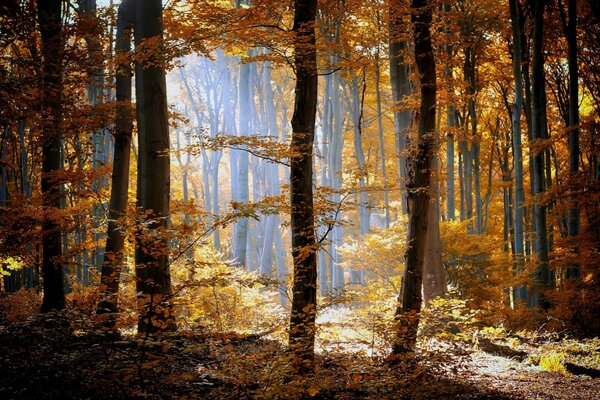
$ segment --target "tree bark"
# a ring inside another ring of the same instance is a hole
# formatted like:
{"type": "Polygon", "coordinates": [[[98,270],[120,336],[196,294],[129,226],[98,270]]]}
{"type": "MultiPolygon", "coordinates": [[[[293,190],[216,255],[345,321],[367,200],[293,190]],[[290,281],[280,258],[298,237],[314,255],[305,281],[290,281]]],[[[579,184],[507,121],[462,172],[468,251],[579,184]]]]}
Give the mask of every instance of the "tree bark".
{"type": "Polygon", "coordinates": [[[380,159],[382,171],[385,219],[385,226],[388,230],[391,222],[389,202],[389,188],[388,184],[385,151],[385,146],[383,124],[383,116],[381,102],[380,73],[380,64],[379,49],[377,49],[375,61],[375,79],[376,99],[378,130],[380,153],[380,159]]]}
{"type": "Polygon", "coordinates": [[[295,0],[294,26],[293,30],[296,35],[294,45],[294,62],[296,69],[295,105],[292,120],[292,139],[291,148],[296,153],[290,161],[292,251],[294,266],[293,296],[290,321],[289,346],[291,351],[299,361],[298,368],[300,372],[305,373],[313,369],[315,330],[317,270],[313,199],[313,162],[312,158],[317,98],[317,71],[315,39],[315,21],[317,4],[317,0],[295,0]]]}
{"type": "Polygon", "coordinates": [[[409,215],[407,248],[405,258],[405,266],[399,303],[395,315],[397,330],[392,352],[395,356],[402,354],[408,356],[414,355],[421,307],[421,288],[430,199],[429,189],[431,174],[431,163],[433,155],[436,116],[436,79],[435,62],[430,32],[432,17],[431,7],[428,0],[413,0],[411,6],[414,11],[411,17],[415,47],[415,58],[420,80],[420,88],[421,94],[416,156],[411,156],[408,160],[408,195],[409,215]]]}
{"type": "Polygon", "coordinates": [[[43,286],[44,293],[42,307],[42,312],[47,312],[54,309],[64,309],[66,305],[65,300],[63,262],[61,231],[55,215],[49,215],[61,208],[62,198],[60,183],[53,174],[63,169],[61,124],[63,113],[62,105],[64,40],[62,36],[62,0],[37,1],[40,31],[42,40],[43,72],[42,103],[43,124],[42,129],[43,146],[42,153],[42,177],[41,184],[43,203],[46,210],[42,227],[43,235],[43,258],[42,262],[43,286]]]}
{"type": "MultiPolygon", "coordinates": [[[[448,131],[446,145],[446,219],[453,222],[456,218],[455,193],[455,149],[454,136],[457,125],[456,109],[452,102],[451,96],[446,107],[446,124],[448,131]]],[[[453,95],[454,91],[453,77],[451,61],[453,53],[453,49],[451,44],[446,44],[445,49],[447,60],[445,65],[444,74],[448,87],[448,94],[453,95]]],[[[449,13],[450,9],[450,3],[444,2],[443,7],[444,13],[449,13]]],[[[449,28],[445,28],[445,32],[449,32],[449,28]]]]}
{"type": "MultiPolygon", "coordinates": [[[[573,179],[579,173],[579,103],[578,94],[579,86],[578,82],[579,78],[579,73],[577,59],[577,7],[576,0],[568,0],[568,23],[566,32],[568,49],[569,83],[569,158],[569,173],[573,179]]],[[[575,197],[572,195],[570,200],[572,204],[569,214],[568,234],[574,240],[579,234],[580,216],[575,197]]],[[[580,274],[580,269],[579,265],[571,265],[567,270],[567,277],[572,279],[577,278],[580,274]]],[[[578,253],[578,248],[574,248],[574,252],[578,253]]]]}
{"type": "MultiPolygon", "coordinates": [[[[533,34],[532,77],[532,138],[534,147],[545,138],[545,124],[544,118],[545,114],[544,110],[545,106],[544,98],[545,84],[544,70],[543,43],[544,0],[532,0],[534,29],[533,34]]],[[[546,206],[538,199],[534,205],[535,239],[535,250],[538,260],[538,265],[535,280],[530,292],[530,306],[537,307],[537,306],[548,307],[548,303],[544,300],[542,292],[548,288],[549,280],[548,257],[548,243],[546,213],[546,206]]],[[[545,192],[545,178],[544,151],[538,148],[533,155],[533,194],[537,196],[545,192]]]]}
{"type": "MultiPolygon", "coordinates": [[[[117,101],[111,191],[109,206],[109,220],[106,245],[102,264],[101,277],[101,283],[102,299],[98,306],[97,314],[113,314],[117,312],[119,285],[121,268],[124,263],[124,245],[126,236],[120,220],[125,215],[128,199],[130,158],[133,123],[133,113],[131,101],[132,89],[132,70],[129,61],[124,61],[116,67],[116,97],[117,101]]],[[[125,0],[120,3],[117,19],[116,40],[115,50],[118,57],[125,57],[130,50],[131,44],[131,32],[135,15],[135,0],[125,0]]],[[[110,315],[103,323],[104,327],[109,330],[113,329],[115,321],[114,316],[110,315]]]]}
{"type": "MultiPolygon", "coordinates": [[[[426,305],[433,299],[439,296],[443,296],[447,292],[446,274],[443,263],[440,233],[440,202],[439,183],[432,179],[430,179],[429,192],[430,197],[427,224],[427,228],[423,272],[423,299],[426,305]]],[[[434,155],[432,162],[434,168],[438,168],[439,160],[434,155]]]]}
{"type": "MultiPolygon", "coordinates": [[[[243,63],[240,65],[239,82],[239,132],[240,136],[248,136],[250,133],[250,102],[252,98],[252,89],[250,85],[250,63],[243,63]]],[[[248,219],[249,218],[240,218],[235,227],[234,252],[234,256],[237,262],[242,266],[247,266],[248,219]]],[[[239,203],[247,203],[249,199],[248,170],[249,166],[249,157],[247,152],[242,149],[238,154],[238,169],[237,174],[239,181],[237,186],[238,190],[237,194],[239,203]]]]}
{"type": "Polygon", "coordinates": [[[409,76],[409,65],[406,61],[408,48],[407,40],[402,36],[407,34],[405,25],[402,19],[405,12],[403,2],[399,1],[390,1],[389,14],[389,32],[390,38],[389,49],[390,71],[390,80],[392,88],[392,97],[394,104],[394,130],[396,151],[396,155],[398,159],[398,164],[399,186],[401,194],[401,205],[403,214],[407,214],[407,203],[406,184],[407,178],[405,150],[407,146],[407,140],[412,120],[412,111],[406,106],[406,102],[411,93],[411,88],[409,76]]]}
{"type": "MultiPolygon", "coordinates": [[[[171,290],[171,283],[168,260],[168,245],[164,230],[167,227],[169,216],[170,168],[168,153],[170,147],[168,124],[166,83],[165,72],[160,61],[151,56],[153,63],[136,62],[136,84],[137,114],[139,138],[138,186],[137,201],[145,225],[137,232],[136,261],[136,284],[140,309],[138,324],[138,332],[147,336],[176,330],[172,305],[170,304],[171,290]]],[[[145,40],[163,36],[162,16],[162,2],[158,0],[145,0],[136,2],[135,35],[136,50],[145,40]]]]}
{"type": "MultiPolygon", "coordinates": [[[[514,225],[514,239],[513,254],[515,275],[520,275],[524,267],[524,243],[523,210],[525,199],[523,180],[523,163],[522,144],[521,117],[523,110],[523,89],[521,65],[522,61],[521,46],[520,42],[521,34],[521,25],[519,19],[518,7],[520,7],[518,0],[509,0],[510,11],[512,24],[513,68],[513,74],[515,89],[515,99],[512,111],[512,134],[514,182],[514,217],[513,221],[514,225]]],[[[514,290],[514,298],[516,303],[527,301],[527,292],[525,287],[516,287],[514,290]]]]}
{"type": "MultiPolygon", "coordinates": [[[[102,46],[98,36],[100,34],[97,17],[97,9],[96,0],[78,0],[79,12],[85,16],[89,24],[96,25],[91,28],[91,34],[84,36],[88,50],[88,57],[91,64],[90,73],[90,81],[87,88],[88,96],[88,101],[92,106],[104,103],[104,69],[102,63],[102,46]]],[[[104,127],[95,130],[91,135],[92,147],[92,167],[96,169],[102,168],[108,164],[108,145],[109,139],[108,130],[104,127]]],[[[95,229],[94,238],[95,244],[93,264],[99,272],[103,262],[105,249],[101,244],[104,240],[104,235],[99,229],[95,229]]],[[[93,207],[93,227],[98,228],[102,221],[105,207],[105,203],[96,203],[93,207]]],[[[92,181],[91,188],[94,192],[100,192],[108,187],[108,176],[105,173],[92,181]]]]}

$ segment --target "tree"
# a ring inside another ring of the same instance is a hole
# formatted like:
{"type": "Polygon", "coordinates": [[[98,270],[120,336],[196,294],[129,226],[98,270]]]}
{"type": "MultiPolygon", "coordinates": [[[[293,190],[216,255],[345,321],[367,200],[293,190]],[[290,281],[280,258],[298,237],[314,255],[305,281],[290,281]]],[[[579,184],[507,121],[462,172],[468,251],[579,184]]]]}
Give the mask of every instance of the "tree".
{"type": "MultiPolygon", "coordinates": [[[[579,172],[579,159],[580,155],[579,150],[579,86],[578,82],[579,78],[579,71],[577,57],[577,7],[576,0],[568,0],[568,23],[565,22],[564,9],[561,1],[558,2],[561,13],[561,18],[563,22],[563,28],[567,39],[568,53],[569,83],[568,87],[569,93],[568,113],[569,145],[569,172],[573,180],[579,172]]],[[[573,239],[578,236],[580,222],[579,209],[574,203],[570,209],[569,213],[568,228],[568,234],[573,239]]],[[[568,268],[567,273],[567,278],[577,278],[580,274],[580,269],[578,265],[573,265],[568,268]]],[[[576,201],[572,196],[571,201],[576,201]]]]}
{"type": "MultiPolygon", "coordinates": [[[[249,63],[241,63],[239,75],[239,132],[240,136],[249,136],[251,128],[250,121],[251,115],[250,111],[251,109],[250,104],[254,95],[253,89],[250,83],[250,77],[251,71],[249,63]]],[[[235,231],[234,246],[234,256],[239,264],[243,266],[248,266],[247,244],[248,240],[248,218],[241,218],[237,223],[235,231]]],[[[242,151],[237,154],[238,167],[237,176],[238,176],[237,197],[236,201],[243,203],[247,203],[249,199],[248,172],[249,164],[249,157],[247,151],[242,151]]]]}
{"type": "MultiPolygon", "coordinates": [[[[544,153],[542,149],[536,148],[545,138],[546,117],[545,106],[545,82],[543,48],[544,0],[532,0],[533,22],[532,77],[532,122],[531,135],[534,147],[532,180],[533,184],[533,194],[538,196],[545,191],[545,172],[544,153]]],[[[550,280],[548,264],[548,256],[549,250],[548,241],[546,207],[539,198],[534,204],[535,242],[535,250],[539,263],[534,284],[530,294],[530,305],[547,307],[548,303],[541,298],[543,290],[548,287],[550,280]]]]}
{"type": "MultiPolygon", "coordinates": [[[[513,73],[515,92],[515,98],[512,110],[512,127],[513,135],[512,139],[513,155],[514,185],[514,218],[513,222],[514,228],[514,243],[513,252],[515,267],[515,272],[518,276],[522,271],[524,267],[524,236],[523,215],[525,199],[523,183],[523,160],[521,139],[522,135],[521,128],[521,117],[523,109],[523,88],[521,66],[522,61],[521,48],[521,31],[519,17],[520,14],[518,9],[520,5],[518,0],[509,0],[510,12],[512,24],[513,73]]],[[[526,292],[523,287],[515,288],[515,301],[526,301],[526,292]]]]}
{"type": "Polygon", "coordinates": [[[61,123],[63,115],[62,104],[64,39],[62,33],[62,1],[58,0],[38,1],[37,2],[39,23],[42,42],[43,65],[42,108],[43,125],[42,130],[42,181],[41,185],[45,215],[42,228],[43,232],[43,262],[42,267],[44,296],[42,306],[42,312],[47,312],[54,309],[64,309],[66,305],[65,299],[61,233],[56,214],[61,207],[61,186],[57,174],[63,167],[61,151],[61,123]]]}
{"type": "MultiPolygon", "coordinates": [[[[126,233],[121,225],[120,219],[125,215],[128,199],[130,154],[133,124],[133,116],[131,106],[131,94],[132,90],[131,67],[128,59],[131,42],[131,31],[135,14],[135,0],[123,0],[119,6],[117,23],[116,42],[115,49],[118,57],[121,61],[116,69],[116,96],[117,102],[113,159],[113,167],[111,183],[111,191],[109,207],[109,221],[107,231],[107,239],[101,273],[101,281],[103,298],[98,307],[98,313],[116,313],[119,288],[120,269],[124,261],[123,253],[126,233]]],[[[110,317],[104,323],[106,328],[111,329],[114,325],[114,318],[110,317]]]]}
{"type": "Polygon", "coordinates": [[[296,79],[294,109],[292,120],[292,136],[291,149],[294,154],[290,161],[290,180],[292,251],[294,270],[292,303],[290,320],[289,345],[291,351],[299,361],[298,369],[303,372],[312,371],[314,356],[317,272],[316,255],[317,245],[315,235],[313,197],[313,163],[312,158],[316,112],[318,82],[317,77],[315,25],[317,0],[295,0],[293,31],[295,35],[294,44],[294,63],[296,70],[296,79]]]}
{"type": "Polygon", "coordinates": [[[139,140],[137,203],[141,213],[141,225],[136,238],[136,284],[139,300],[140,312],[138,324],[138,332],[151,335],[176,329],[172,306],[170,302],[172,293],[168,259],[168,248],[167,237],[164,231],[168,224],[169,217],[170,161],[167,153],[170,147],[165,70],[160,59],[160,49],[149,49],[147,42],[162,38],[163,33],[162,16],[162,2],[158,0],[146,0],[136,2],[135,25],[135,38],[136,50],[147,53],[145,60],[138,60],[136,64],[136,80],[137,116],[139,140]]]}
{"type": "Polygon", "coordinates": [[[420,100],[419,121],[416,148],[407,161],[408,183],[408,212],[409,216],[407,248],[405,256],[405,267],[401,290],[395,315],[397,332],[392,351],[393,355],[412,354],[415,348],[422,299],[421,289],[428,219],[430,194],[429,192],[434,145],[436,106],[436,79],[435,62],[430,31],[432,16],[431,6],[428,0],[412,0],[411,7],[414,11],[410,18],[413,26],[414,51],[417,68],[419,74],[421,99],[420,100]]]}
{"type": "MultiPolygon", "coordinates": [[[[390,1],[389,14],[389,33],[390,41],[389,45],[390,79],[394,104],[394,129],[396,152],[398,159],[398,172],[400,185],[400,189],[404,191],[407,177],[406,168],[406,157],[404,154],[406,147],[407,138],[412,121],[411,110],[407,107],[406,102],[408,97],[411,93],[411,89],[409,77],[409,64],[405,61],[407,60],[408,42],[405,37],[407,35],[406,31],[405,24],[402,20],[404,5],[402,1],[390,1]]],[[[407,212],[406,200],[404,197],[401,202],[403,213],[407,212]]]]}

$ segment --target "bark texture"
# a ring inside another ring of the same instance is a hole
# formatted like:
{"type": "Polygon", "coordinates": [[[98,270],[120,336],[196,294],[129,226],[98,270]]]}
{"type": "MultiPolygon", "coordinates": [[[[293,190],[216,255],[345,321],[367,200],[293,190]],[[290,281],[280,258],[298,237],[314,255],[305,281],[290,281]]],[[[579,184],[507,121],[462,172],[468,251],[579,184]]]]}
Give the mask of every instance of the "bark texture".
{"type": "Polygon", "coordinates": [[[42,44],[43,65],[42,106],[42,138],[43,148],[42,175],[41,186],[45,215],[42,228],[43,232],[43,257],[42,261],[43,289],[44,293],[42,307],[42,312],[46,312],[56,309],[64,309],[66,305],[65,300],[63,262],[61,233],[58,226],[56,212],[61,206],[62,202],[61,185],[54,175],[63,168],[61,124],[62,116],[63,64],[64,42],[62,36],[62,4],[60,0],[37,1],[37,7],[42,44]]]}
{"type": "MultiPolygon", "coordinates": [[[[534,26],[533,31],[532,76],[532,144],[534,148],[533,152],[533,172],[532,176],[533,186],[533,193],[536,197],[545,191],[545,166],[543,150],[535,148],[545,137],[545,78],[544,69],[543,46],[544,0],[532,0],[534,26]]],[[[535,229],[535,251],[538,261],[538,265],[534,282],[530,292],[529,304],[534,307],[541,306],[545,308],[549,306],[543,297],[543,292],[549,285],[549,275],[548,260],[549,254],[547,227],[546,206],[538,199],[534,204],[533,214],[535,229]]]]}
{"type": "MultiPolygon", "coordinates": [[[[154,58],[161,52],[154,49],[155,53],[150,58],[151,63],[141,62],[136,63],[136,89],[139,142],[138,179],[137,202],[141,212],[143,224],[137,234],[136,253],[136,282],[140,311],[138,325],[138,333],[146,335],[152,335],[176,329],[170,300],[171,294],[171,283],[168,260],[168,244],[164,229],[167,225],[169,217],[170,165],[168,154],[170,144],[169,139],[166,84],[165,73],[160,61],[154,58]]],[[[162,4],[160,0],[138,0],[136,4],[135,33],[136,49],[143,48],[144,40],[158,37],[162,38],[162,4]]]]}
{"type": "Polygon", "coordinates": [[[392,96],[394,103],[394,129],[396,153],[398,161],[399,186],[402,198],[401,203],[403,213],[406,214],[407,210],[406,183],[407,178],[405,150],[410,127],[412,123],[412,115],[411,110],[407,108],[406,103],[411,92],[411,87],[409,77],[409,65],[407,59],[408,44],[407,42],[408,30],[402,19],[405,11],[403,2],[399,1],[390,1],[389,14],[389,32],[390,38],[389,49],[390,71],[390,78],[392,89],[392,96]]]}
{"type": "MultiPolygon", "coordinates": [[[[122,228],[120,219],[124,216],[127,206],[128,198],[130,157],[133,123],[133,117],[131,100],[132,94],[132,71],[130,63],[126,61],[117,66],[116,73],[116,97],[117,101],[113,158],[113,166],[111,182],[111,193],[109,205],[109,220],[106,245],[102,264],[101,279],[102,300],[98,307],[98,314],[113,314],[117,312],[120,271],[124,261],[125,230],[122,228]]],[[[135,12],[135,0],[125,0],[120,3],[118,13],[115,50],[118,56],[123,56],[130,51],[131,43],[131,34],[135,12]]],[[[114,326],[114,316],[109,316],[103,323],[105,328],[111,330],[114,326]]]]}
{"type": "Polygon", "coordinates": [[[294,269],[293,296],[290,321],[289,348],[299,362],[298,368],[302,373],[313,369],[315,332],[317,271],[316,254],[317,246],[315,235],[313,197],[313,162],[312,158],[317,100],[317,73],[315,35],[316,0],[295,0],[294,29],[295,36],[294,51],[294,61],[296,69],[295,103],[292,121],[292,150],[296,153],[290,161],[292,250],[294,269]]]}
{"type": "MultiPolygon", "coordinates": [[[[520,6],[518,0],[509,0],[510,12],[512,24],[513,46],[513,73],[515,88],[515,99],[512,111],[512,133],[514,184],[514,217],[513,221],[514,227],[514,244],[513,248],[514,266],[516,275],[520,274],[524,266],[524,215],[523,215],[525,199],[523,181],[523,167],[521,117],[523,110],[523,89],[521,65],[522,61],[521,47],[520,43],[521,31],[518,8],[520,6]]],[[[524,287],[518,287],[514,289],[514,302],[527,302],[527,293],[524,287]]]]}
{"type": "Polygon", "coordinates": [[[413,0],[411,6],[414,11],[411,17],[415,47],[415,59],[420,78],[421,105],[420,103],[418,138],[416,155],[410,157],[407,162],[408,180],[408,203],[409,207],[408,242],[405,258],[405,266],[399,303],[395,315],[397,332],[392,351],[394,355],[410,355],[414,353],[422,299],[421,289],[429,209],[431,170],[434,144],[436,105],[436,79],[435,62],[430,33],[432,14],[428,0],[413,0]]]}

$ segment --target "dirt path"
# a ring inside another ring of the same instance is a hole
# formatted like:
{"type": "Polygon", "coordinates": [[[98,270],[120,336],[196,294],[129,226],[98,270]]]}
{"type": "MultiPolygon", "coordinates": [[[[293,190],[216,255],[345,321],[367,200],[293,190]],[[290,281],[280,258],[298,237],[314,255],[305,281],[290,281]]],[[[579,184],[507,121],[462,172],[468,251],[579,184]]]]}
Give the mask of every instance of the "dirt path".
{"type": "Polygon", "coordinates": [[[508,397],[516,399],[579,400],[591,400],[600,399],[600,379],[589,377],[585,375],[564,375],[559,373],[547,372],[526,362],[520,362],[506,358],[492,355],[482,352],[477,352],[470,355],[466,365],[469,370],[456,373],[456,379],[463,380],[479,387],[486,387],[508,397]]]}

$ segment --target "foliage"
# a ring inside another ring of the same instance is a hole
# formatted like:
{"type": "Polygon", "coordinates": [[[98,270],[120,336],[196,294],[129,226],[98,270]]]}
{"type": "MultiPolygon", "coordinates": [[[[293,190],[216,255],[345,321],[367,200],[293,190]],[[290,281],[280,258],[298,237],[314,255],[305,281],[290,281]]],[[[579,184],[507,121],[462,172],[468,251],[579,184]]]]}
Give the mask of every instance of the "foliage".
{"type": "Polygon", "coordinates": [[[338,249],[343,258],[343,266],[348,269],[365,270],[374,277],[380,277],[386,279],[395,276],[400,276],[403,268],[405,243],[406,241],[406,222],[404,218],[398,218],[389,228],[366,235],[361,241],[355,241],[350,243],[346,243],[338,249]]]}
{"type": "Polygon", "coordinates": [[[283,307],[273,304],[278,295],[277,288],[274,283],[255,273],[250,273],[226,263],[221,255],[210,246],[197,246],[194,250],[195,260],[188,259],[173,265],[175,297],[181,319],[180,324],[188,329],[195,329],[224,333],[235,331],[245,333],[268,330],[282,325],[285,313],[283,307]]]}
{"type": "Polygon", "coordinates": [[[546,371],[551,372],[557,372],[563,374],[567,374],[566,368],[564,364],[565,360],[565,354],[557,352],[550,352],[552,353],[545,354],[541,356],[539,363],[540,368],[546,371]]]}

